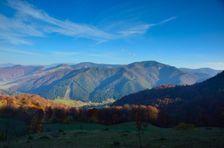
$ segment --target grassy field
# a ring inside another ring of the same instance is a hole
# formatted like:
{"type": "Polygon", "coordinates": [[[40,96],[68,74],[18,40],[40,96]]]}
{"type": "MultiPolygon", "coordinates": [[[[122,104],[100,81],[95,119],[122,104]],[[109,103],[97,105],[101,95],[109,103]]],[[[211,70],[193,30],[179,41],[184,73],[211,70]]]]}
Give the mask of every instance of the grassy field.
{"type": "MultiPolygon", "coordinates": [[[[63,124],[51,124],[45,125],[43,133],[24,135],[25,128],[21,122],[14,122],[13,130],[17,129],[17,133],[21,132],[22,134],[13,135],[8,142],[0,142],[0,147],[5,147],[6,145],[10,148],[56,148],[61,147],[70,148],[117,148],[115,147],[124,148],[138,148],[139,145],[135,123],[126,123],[109,126],[87,123],[63,124]]],[[[224,129],[216,128],[198,128],[184,129],[180,130],[173,128],[159,128],[148,124],[148,127],[144,129],[142,136],[142,143],[144,148],[189,148],[224,148],[224,129]]],[[[1,129],[6,121],[7,120],[0,120],[1,126],[1,129]]],[[[7,121],[8,126],[11,126],[11,121],[7,121]]]]}
{"type": "Polygon", "coordinates": [[[101,107],[112,103],[115,101],[112,99],[108,99],[100,103],[98,102],[85,102],[74,100],[62,98],[57,98],[53,100],[54,102],[63,104],[68,106],[75,107],[98,107],[102,106],[101,107]]]}

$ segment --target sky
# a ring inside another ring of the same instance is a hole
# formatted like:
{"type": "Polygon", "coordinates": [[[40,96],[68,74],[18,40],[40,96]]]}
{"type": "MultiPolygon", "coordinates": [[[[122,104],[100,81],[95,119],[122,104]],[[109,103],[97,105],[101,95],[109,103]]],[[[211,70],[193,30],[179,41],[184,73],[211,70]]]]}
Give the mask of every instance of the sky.
{"type": "Polygon", "coordinates": [[[149,61],[153,60],[178,67],[185,67],[192,68],[207,67],[224,70],[224,0],[113,0],[109,1],[103,0],[0,0],[0,64],[7,63],[30,65],[45,65],[57,63],[70,63],[89,62],[115,64],[126,64],[138,61],[149,61]]]}

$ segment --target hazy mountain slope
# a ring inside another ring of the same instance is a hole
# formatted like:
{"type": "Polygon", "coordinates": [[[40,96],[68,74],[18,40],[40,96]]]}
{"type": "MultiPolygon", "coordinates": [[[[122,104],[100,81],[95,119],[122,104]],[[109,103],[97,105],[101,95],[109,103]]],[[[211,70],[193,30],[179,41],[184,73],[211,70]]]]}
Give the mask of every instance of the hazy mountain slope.
{"type": "Polygon", "coordinates": [[[63,64],[53,67],[49,68],[42,72],[34,75],[32,77],[24,79],[17,81],[15,86],[10,89],[23,92],[32,93],[38,94],[44,97],[51,99],[58,97],[64,97],[72,99],[87,101],[102,101],[106,99],[111,98],[117,99],[126,95],[132,93],[149,88],[157,86],[161,84],[192,84],[198,81],[192,74],[185,73],[174,67],[153,61],[148,61],[146,62],[138,62],[127,65],[120,66],[102,65],[97,66],[89,63],[81,64],[83,68],[80,68],[80,63],[77,67],[74,65],[69,65],[63,64]]]}
{"type": "Polygon", "coordinates": [[[100,83],[102,81],[107,77],[112,74],[113,74],[113,69],[108,69],[110,70],[98,68],[88,68],[86,69],[74,70],[65,75],[62,78],[55,81],[49,85],[35,89],[31,89],[29,92],[36,93],[42,96],[44,96],[48,98],[56,98],[57,96],[64,97],[66,94],[68,97],[68,93],[67,95],[66,92],[69,88],[70,93],[69,93],[69,98],[79,100],[88,101],[89,96],[90,94],[100,83]]]}
{"type": "Polygon", "coordinates": [[[82,62],[84,63],[72,64],[60,64],[41,66],[26,66],[20,65],[4,64],[0,64],[0,81],[8,81],[15,80],[22,77],[26,76],[30,76],[34,74],[39,74],[44,75],[42,74],[47,73],[51,72],[52,73],[60,69],[66,69],[75,70],[80,69],[93,67],[110,68],[122,66],[120,65],[100,64],[99,64],[87,62],[82,62]]]}
{"type": "Polygon", "coordinates": [[[9,90],[4,90],[0,89],[0,95],[8,96],[9,95],[16,95],[16,93],[15,92],[7,91],[9,90]]]}
{"type": "Polygon", "coordinates": [[[12,80],[28,75],[32,74],[43,69],[43,66],[29,66],[15,65],[17,66],[4,67],[0,68],[0,81],[5,81],[12,80]]]}
{"type": "Polygon", "coordinates": [[[5,64],[0,64],[0,68],[9,67],[15,66],[15,64],[7,63],[5,64]]]}
{"type": "Polygon", "coordinates": [[[115,74],[108,78],[103,81],[94,91],[91,95],[90,97],[98,100],[100,100],[106,97],[109,98],[114,98],[116,99],[127,94],[128,94],[156,86],[160,85],[161,84],[192,84],[196,82],[196,80],[191,75],[183,73],[174,67],[151,61],[149,62],[143,62],[133,63],[119,69],[115,74]]]}
{"type": "Polygon", "coordinates": [[[48,71],[44,71],[44,72],[33,75],[30,77],[26,77],[22,79],[17,80],[15,86],[11,87],[11,89],[24,92],[37,88],[47,86],[56,81],[57,81],[65,76],[65,75],[71,71],[71,69],[67,68],[63,68],[65,69],[56,69],[48,71]]]}
{"type": "Polygon", "coordinates": [[[197,77],[198,81],[200,82],[205,80],[214,76],[220,72],[221,72],[221,70],[217,70],[209,68],[204,68],[194,69],[184,68],[180,68],[181,71],[192,74],[193,75],[196,77],[197,77]]]}
{"type": "Polygon", "coordinates": [[[79,63],[71,65],[73,68],[78,69],[89,68],[93,67],[104,68],[112,68],[121,67],[122,65],[108,64],[100,64],[88,62],[83,62],[79,63]]]}
{"type": "Polygon", "coordinates": [[[22,92],[38,94],[46,98],[51,99],[59,97],[63,97],[73,99],[87,101],[102,101],[106,99],[111,98],[117,99],[122,97],[128,94],[136,92],[158,86],[162,84],[176,84],[180,85],[184,84],[193,84],[201,80],[201,78],[199,78],[193,74],[184,72],[175,67],[156,62],[157,61],[147,61],[143,62],[137,62],[126,65],[120,65],[98,64],[86,62],[82,63],[74,64],[60,64],[52,66],[48,66],[44,67],[40,66],[17,66],[5,68],[5,72],[0,73],[11,77],[5,80],[9,80],[4,83],[4,87],[2,84],[0,88],[10,88],[11,91],[15,91],[22,92]],[[16,73],[17,70],[19,75],[9,75],[12,73],[16,73]]]}

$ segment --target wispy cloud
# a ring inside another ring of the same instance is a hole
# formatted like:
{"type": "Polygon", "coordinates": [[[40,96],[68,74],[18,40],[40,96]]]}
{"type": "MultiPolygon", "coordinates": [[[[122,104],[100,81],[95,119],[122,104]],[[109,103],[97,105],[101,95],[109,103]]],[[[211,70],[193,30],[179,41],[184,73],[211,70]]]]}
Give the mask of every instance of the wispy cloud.
{"type": "MultiPolygon", "coordinates": [[[[41,35],[48,33],[57,33],[68,36],[77,36],[89,38],[100,39],[108,39],[112,38],[112,35],[101,30],[93,26],[84,24],[80,24],[66,20],[60,20],[53,17],[52,17],[42,10],[38,9],[25,1],[17,0],[8,0],[8,6],[15,10],[16,10],[16,14],[17,18],[13,18],[17,24],[21,23],[21,27],[23,25],[24,28],[30,29],[25,32],[25,33],[32,36],[41,35]],[[33,18],[36,22],[37,20],[36,24],[30,24],[33,18]],[[44,25],[42,24],[45,23],[44,25]]],[[[17,25],[10,27],[13,28],[18,28],[18,26],[17,25]]],[[[8,24],[10,22],[4,21],[8,24]]]]}
{"type": "Polygon", "coordinates": [[[119,34],[121,34],[122,37],[126,36],[135,35],[143,34],[149,29],[151,25],[149,24],[142,24],[140,25],[136,25],[138,26],[131,27],[125,30],[120,31],[119,34]]]}
{"type": "Polygon", "coordinates": [[[178,18],[176,16],[172,16],[174,17],[171,17],[167,19],[163,20],[160,22],[155,25],[161,25],[167,23],[176,19],[178,18]]]}
{"type": "Polygon", "coordinates": [[[112,28],[106,31],[91,25],[78,23],[67,20],[61,20],[51,16],[44,11],[35,7],[31,4],[26,1],[18,0],[7,0],[7,5],[15,11],[14,16],[10,18],[0,14],[0,39],[8,42],[12,44],[32,44],[28,37],[44,37],[51,33],[56,33],[67,36],[74,37],[80,37],[87,38],[95,40],[99,43],[110,40],[115,39],[125,38],[130,36],[141,35],[147,32],[147,30],[154,26],[166,23],[175,19],[177,17],[172,17],[162,21],[156,24],[149,24],[145,23],[137,24],[129,24],[129,22],[123,22],[130,25],[126,26],[120,26],[117,28],[112,28]]]}
{"type": "Polygon", "coordinates": [[[69,56],[75,56],[80,54],[80,52],[68,51],[52,51],[54,52],[50,53],[51,55],[56,56],[63,56],[61,57],[66,56],[66,57],[69,56]]]}
{"type": "Polygon", "coordinates": [[[139,23],[135,24],[132,22],[119,22],[115,23],[117,22],[111,24],[108,28],[115,30],[115,32],[113,33],[115,33],[117,38],[122,38],[132,36],[145,34],[148,30],[152,28],[160,25],[165,24],[176,19],[178,17],[173,16],[173,17],[168,18],[161,21],[157,23],[139,23]],[[113,29],[114,28],[116,29],[113,29]],[[122,29],[119,29],[120,28],[122,29]]]}
{"type": "Polygon", "coordinates": [[[3,53],[8,53],[12,55],[17,55],[32,56],[34,58],[39,57],[37,58],[41,57],[43,58],[49,56],[55,58],[65,58],[78,57],[82,56],[81,57],[110,57],[115,53],[111,52],[100,52],[92,51],[88,52],[84,51],[77,52],[79,51],[63,51],[59,50],[55,51],[54,50],[50,51],[40,52],[32,50],[32,51],[26,49],[12,48],[5,47],[1,47],[0,50],[0,54],[3,53]]]}
{"type": "Polygon", "coordinates": [[[29,55],[32,56],[44,56],[41,54],[33,51],[29,51],[21,49],[7,48],[1,47],[0,52],[1,54],[1,52],[15,54],[29,55]]]}
{"type": "Polygon", "coordinates": [[[18,18],[12,18],[12,19],[0,14],[0,39],[2,39],[8,41],[13,44],[31,44],[30,42],[24,39],[24,37],[29,36],[43,36],[43,33],[38,30],[38,28],[32,25],[28,25],[18,18]]]}

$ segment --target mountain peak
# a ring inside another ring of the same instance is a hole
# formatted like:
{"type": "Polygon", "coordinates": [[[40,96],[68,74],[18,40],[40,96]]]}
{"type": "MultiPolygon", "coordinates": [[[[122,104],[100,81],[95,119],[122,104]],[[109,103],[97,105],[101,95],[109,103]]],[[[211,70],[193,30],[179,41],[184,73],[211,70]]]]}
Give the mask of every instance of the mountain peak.
{"type": "MultiPolygon", "coordinates": [[[[127,65],[136,64],[162,64],[162,63],[152,60],[148,60],[150,61],[144,61],[134,62],[127,65]]],[[[165,64],[164,63],[164,65],[165,65],[165,64]]]]}

